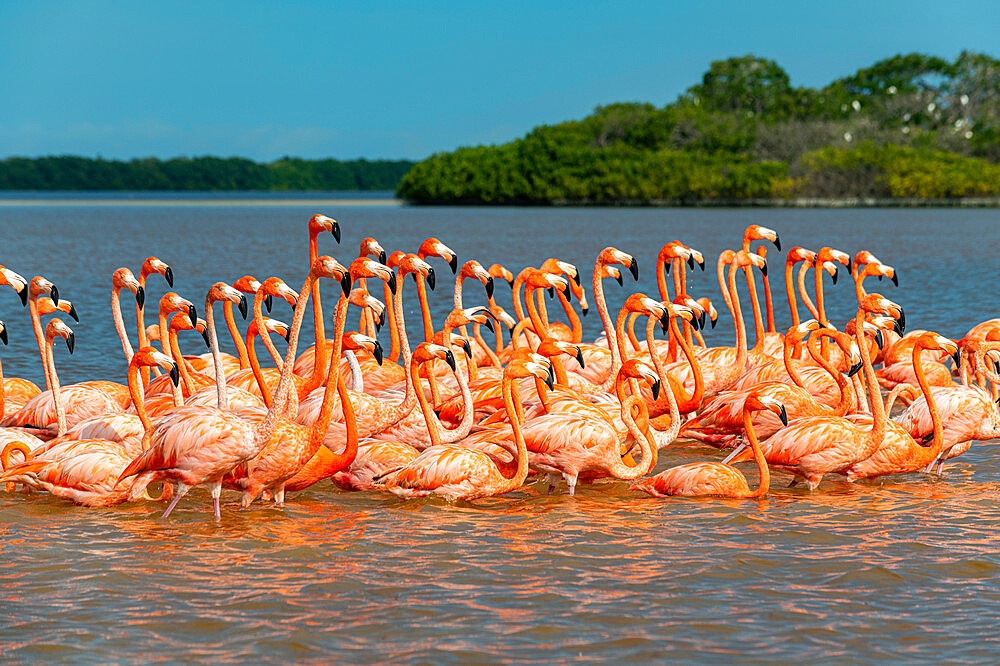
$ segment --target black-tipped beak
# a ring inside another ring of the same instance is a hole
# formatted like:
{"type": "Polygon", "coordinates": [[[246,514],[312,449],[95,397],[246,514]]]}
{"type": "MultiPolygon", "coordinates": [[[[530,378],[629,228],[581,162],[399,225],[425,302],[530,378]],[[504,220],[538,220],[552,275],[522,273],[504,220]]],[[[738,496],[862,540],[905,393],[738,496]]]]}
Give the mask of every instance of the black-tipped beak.
{"type": "Polygon", "coordinates": [[[877,345],[880,351],[884,348],[884,337],[883,333],[881,329],[877,329],[874,337],[877,345]]]}
{"type": "Polygon", "coordinates": [[[389,276],[388,284],[390,291],[390,293],[394,295],[396,291],[397,286],[397,282],[395,273],[390,273],[390,278],[389,276]]]}
{"type": "Polygon", "coordinates": [[[635,281],[638,281],[639,277],[639,269],[637,259],[633,258],[630,264],[629,269],[635,281]]]}
{"type": "Polygon", "coordinates": [[[623,278],[621,277],[621,273],[619,272],[615,277],[616,280],[620,286],[623,286],[623,278]]]}
{"type": "Polygon", "coordinates": [[[457,366],[455,358],[453,353],[449,350],[447,350],[445,356],[445,360],[449,367],[454,371],[456,370],[457,366]]]}
{"type": "MultiPolygon", "coordinates": [[[[779,415],[779,418],[784,426],[788,426],[788,420],[786,411],[784,405],[782,405],[779,415]]],[[[780,251],[780,245],[779,248],[780,251]]]]}
{"type": "Polygon", "coordinates": [[[381,317],[379,318],[374,320],[374,324],[376,331],[377,334],[380,333],[383,323],[381,317]]]}
{"type": "Polygon", "coordinates": [[[372,352],[375,359],[380,366],[383,364],[383,349],[380,343],[376,340],[374,344],[373,352],[372,352]]]}
{"type": "Polygon", "coordinates": [[[68,314],[72,317],[74,321],[78,322],[80,321],[75,307],[75,304],[71,304],[70,309],[68,314]]]}
{"type": "Polygon", "coordinates": [[[704,329],[705,327],[707,317],[707,313],[703,310],[699,317],[699,324],[698,329],[704,329]]]}
{"type": "Polygon", "coordinates": [[[860,361],[855,364],[850,368],[847,376],[852,377],[863,367],[863,363],[860,361]]]}
{"type": "Polygon", "coordinates": [[[458,259],[457,255],[452,255],[451,259],[448,262],[453,274],[457,274],[458,259]]]}
{"type": "Polygon", "coordinates": [[[669,324],[669,313],[665,312],[659,319],[660,327],[661,325],[661,330],[665,333],[667,332],[669,324]]]}
{"type": "Polygon", "coordinates": [[[239,311],[243,319],[246,320],[248,315],[248,307],[247,300],[244,294],[240,294],[240,300],[238,306],[239,311]]]}
{"type": "Polygon", "coordinates": [[[495,328],[493,322],[491,318],[487,317],[485,320],[483,325],[487,328],[490,332],[495,334],[495,328]]]}
{"type": "Polygon", "coordinates": [[[387,259],[387,255],[384,249],[379,252],[379,263],[384,264],[386,264],[387,259]]]}
{"type": "Polygon", "coordinates": [[[776,248],[776,249],[780,251],[781,249],[780,237],[776,234],[775,237],[774,244],[776,248]]]}
{"type": "Polygon", "coordinates": [[[956,350],[956,352],[951,356],[954,361],[955,365],[955,369],[959,369],[961,364],[961,350],[956,350]]]}
{"type": "Polygon", "coordinates": [[[768,274],[768,266],[766,260],[765,261],[761,270],[762,270],[762,274],[765,278],[768,274]]]}
{"type": "Polygon", "coordinates": [[[472,350],[471,345],[468,339],[464,339],[462,345],[462,347],[465,353],[468,358],[472,358],[472,350]]]}
{"type": "Polygon", "coordinates": [[[208,332],[207,328],[200,332],[206,345],[211,350],[211,339],[208,332]]]}
{"type": "Polygon", "coordinates": [[[585,368],[584,356],[583,356],[581,348],[577,347],[576,359],[582,369],[585,368]]]}
{"type": "Polygon", "coordinates": [[[577,284],[578,287],[583,285],[582,284],[581,279],[579,271],[577,271],[575,275],[572,276],[573,281],[577,284]]]}
{"type": "Polygon", "coordinates": [[[547,375],[545,381],[546,386],[551,390],[554,388],[554,371],[550,362],[548,366],[547,375]]]}
{"type": "Polygon", "coordinates": [[[896,273],[894,270],[892,277],[890,278],[893,284],[898,287],[898,278],[896,273]]]}
{"type": "Polygon", "coordinates": [[[651,390],[654,401],[658,399],[661,386],[661,382],[658,378],[654,383],[651,384],[651,390]]]}
{"type": "Polygon", "coordinates": [[[53,284],[50,290],[49,294],[52,299],[53,303],[57,305],[59,301],[58,293],[58,288],[53,284]]]}
{"type": "Polygon", "coordinates": [[[18,294],[21,300],[22,306],[26,306],[28,297],[28,288],[26,285],[18,294]]]}
{"type": "Polygon", "coordinates": [[[352,286],[352,282],[351,277],[349,273],[345,273],[345,274],[341,280],[342,291],[344,298],[348,298],[350,294],[352,286]]]}
{"type": "Polygon", "coordinates": [[[263,302],[264,306],[269,314],[271,313],[272,309],[273,301],[273,297],[270,295],[266,295],[263,302]]]}
{"type": "Polygon", "coordinates": [[[514,280],[512,279],[508,280],[506,280],[511,288],[513,288],[514,284],[514,280]]]}
{"type": "Polygon", "coordinates": [[[297,306],[298,301],[298,297],[293,297],[293,300],[289,304],[290,307],[293,312],[293,314],[297,306]]]}
{"type": "Polygon", "coordinates": [[[901,336],[905,330],[905,314],[901,307],[900,310],[900,314],[898,320],[900,331],[901,336]]]}
{"type": "Polygon", "coordinates": [[[178,365],[175,363],[173,363],[169,372],[170,379],[175,386],[178,386],[180,378],[178,365]]]}
{"type": "Polygon", "coordinates": [[[699,265],[702,272],[706,271],[705,270],[705,261],[703,260],[699,262],[699,265]]]}
{"type": "Polygon", "coordinates": [[[715,318],[711,318],[710,320],[711,324],[711,328],[714,329],[716,327],[717,321],[717,317],[715,318]]]}
{"type": "Polygon", "coordinates": [[[554,298],[555,294],[553,286],[546,289],[549,299],[554,298]]]}
{"type": "Polygon", "coordinates": [[[5,327],[3,330],[0,330],[0,341],[2,341],[4,345],[8,345],[8,335],[5,327]]]}
{"type": "Polygon", "coordinates": [[[690,255],[687,260],[687,263],[690,269],[693,269],[695,264],[694,258],[690,255]]]}
{"type": "Polygon", "coordinates": [[[899,335],[903,335],[903,329],[898,320],[894,320],[893,323],[893,329],[895,333],[899,335]]]}
{"type": "Polygon", "coordinates": [[[75,347],[75,334],[71,332],[66,338],[66,342],[69,353],[73,354],[75,347]]]}
{"type": "Polygon", "coordinates": [[[168,267],[167,266],[164,272],[165,279],[170,287],[173,287],[174,281],[173,273],[172,268],[168,267]]]}
{"type": "Polygon", "coordinates": [[[572,291],[569,280],[567,281],[565,289],[562,290],[562,292],[567,301],[571,300],[572,296],[572,291]]]}
{"type": "Polygon", "coordinates": [[[335,240],[338,244],[341,242],[341,230],[339,224],[335,220],[332,225],[331,231],[333,236],[334,236],[335,240]]]}
{"type": "MultiPolygon", "coordinates": [[[[436,280],[436,274],[432,266],[428,271],[426,279],[427,283],[431,290],[435,290],[436,280]]],[[[416,281],[416,274],[414,274],[414,278],[416,281]]]]}
{"type": "Polygon", "coordinates": [[[194,305],[190,305],[188,309],[188,313],[190,320],[193,325],[197,323],[197,310],[194,305]]]}
{"type": "Polygon", "coordinates": [[[143,309],[144,305],[145,296],[143,287],[141,285],[137,287],[135,295],[135,299],[138,307],[143,309]]]}
{"type": "Polygon", "coordinates": [[[287,329],[286,330],[282,337],[287,341],[285,342],[290,342],[291,328],[287,329]]]}
{"type": "Polygon", "coordinates": [[[668,275],[670,274],[672,266],[672,260],[671,262],[667,262],[663,265],[665,265],[665,274],[668,275]]]}
{"type": "Polygon", "coordinates": [[[832,277],[832,281],[833,285],[836,285],[838,281],[839,274],[839,270],[840,269],[836,270],[832,277]]]}
{"type": "Polygon", "coordinates": [[[492,276],[487,279],[485,285],[485,289],[488,299],[493,297],[494,289],[494,282],[492,276]]]}
{"type": "Polygon", "coordinates": [[[586,317],[589,311],[589,307],[583,307],[582,306],[581,311],[582,316],[586,317]]]}

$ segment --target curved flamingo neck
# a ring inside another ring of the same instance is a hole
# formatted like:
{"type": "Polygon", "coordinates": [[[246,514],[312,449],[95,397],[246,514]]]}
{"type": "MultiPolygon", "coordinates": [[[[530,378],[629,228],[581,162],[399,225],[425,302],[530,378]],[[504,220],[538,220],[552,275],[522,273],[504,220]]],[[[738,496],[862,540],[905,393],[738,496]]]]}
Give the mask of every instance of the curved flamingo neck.
{"type": "Polygon", "coordinates": [[[657,285],[661,301],[668,301],[670,298],[666,280],[666,266],[667,264],[666,257],[661,254],[657,256],[656,271],[657,285]]]}
{"type": "MultiPolygon", "coordinates": [[[[423,413],[428,431],[431,446],[439,446],[442,442],[441,436],[443,428],[433,411],[429,402],[423,390],[415,390],[417,399],[423,413]]],[[[412,384],[420,387],[419,378],[419,367],[424,363],[411,362],[410,372],[412,384]]]]}
{"type": "Polygon", "coordinates": [[[769,333],[776,333],[774,318],[774,314],[772,294],[768,276],[766,275],[762,275],[762,280],[765,299],[766,325],[766,331],[769,333]]]}
{"type": "Polygon", "coordinates": [[[46,336],[43,348],[47,356],[48,374],[51,381],[51,390],[57,418],[57,437],[66,434],[67,426],[65,408],[61,394],[61,390],[54,363],[53,340],[52,336],[46,336]]]}
{"type": "Polygon", "coordinates": [[[582,323],[572,304],[566,297],[562,291],[557,291],[557,297],[569,322],[571,329],[571,338],[574,343],[579,344],[582,340],[582,323]]]}
{"type": "Polygon", "coordinates": [[[782,359],[786,370],[793,383],[801,388],[806,388],[800,374],[797,366],[792,362],[793,356],[793,348],[797,350],[801,344],[801,340],[799,340],[797,334],[786,333],[784,340],[782,359]]]}
{"type": "Polygon", "coordinates": [[[749,265],[744,267],[751,305],[754,319],[755,339],[754,351],[759,352],[763,349],[765,332],[763,324],[758,296],[756,290],[756,285],[752,266],[749,265]]]}
{"type": "Polygon", "coordinates": [[[735,260],[730,269],[728,283],[731,292],[730,297],[733,306],[737,356],[736,363],[724,374],[726,386],[737,378],[744,370],[747,360],[748,353],[747,346],[747,336],[736,284],[736,265],[735,260]]]}
{"type": "Polygon", "coordinates": [[[725,253],[721,254],[717,263],[717,276],[720,289],[725,304],[734,320],[736,316],[731,297],[730,291],[727,287],[727,281],[725,271],[727,263],[724,259],[725,253]]]}
{"type": "Polygon", "coordinates": [[[205,305],[206,319],[209,335],[209,339],[211,352],[215,374],[215,380],[217,392],[217,401],[219,409],[229,410],[229,402],[226,379],[221,357],[215,325],[213,309],[214,304],[214,300],[210,295],[206,297],[205,305]]]}
{"type": "Polygon", "coordinates": [[[130,363],[134,354],[125,326],[121,309],[120,294],[121,286],[113,285],[111,303],[113,320],[115,328],[121,342],[123,351],[126,358],[126,363],[130,363]]]}
{"type": "MultiPolygon", "coordinates": [[[[190,374],[190,369],[187,362],[183,357],[179,348],[178,337],[178,333],[176,329],[168,326],[168,330],[166,346],[169,350],[169,354],[177,364],[180,376],[188,397],[194,392],[193,381],[190,374]]],[[[176,313],[174,317],[184,316],[184,313],[176,313]]],[[[163,337],[161,332],[161,345],[163,342],[163,337]]]]}
{"type": "Polygon", "coordinates": [[[787,260],[784,273],[786,294],[790,310],[792,325],[794,327],[800,325],[800,320],[797,306],[797,302],[794,291],[793,278],[794,261],[787,260]]]}
{"type": "MultiPolygon", "coordinates": [[[[676,317],[671,316],[669,324],[670,331],[674,337],[678,339],[682,351],[691,366],[694,384],[693,393],[689,396],[683,395],[683,384],[680,384],[681,394],[677,396],[678,404],[681,413],[690,413],[699,408],[704,395],[704,377],[695,353],[693,347],[681,336],[676,323],[676,317]]],[[[651,324],[656,324],[651,319],[651,324]]]]}
{"type": "Polygon", "coordinates": [[[432,340],[434,335],[434,330],[428,301],[426,283],[421,273],[415,273],[417,284],[417,289],[424,329],[424,341],[428,342],[432,340]]]}
{"type": "MultiPolygon", "coordinates": [[[[390,334],[390,344],[389,361],[397,364],[400,356],[400,343],[399,330],[397,324],[395,299],[389,287],[387,282],[383,282],[384,301],[386,308],[386,316],[390,324],[389,330],[390,334]]],[[[403,280],[401,275],[397,285],[397,292],[402,290],[403,280]]]]}
{"type": "Polygon", "coordinates": [[[820,320],[820,314],[816,307],[809,296],[808,292],[805,285],[806,274],[812,265],[809,261],[804,261],[801,266],[797,275],[797,284],[799,293],[804,305],[810,313],[813,318],[820,320]]]}
{"type": "MultiPolygon", "coordinates": [[[[140,349],[149,345],[145,329],[144,316],[144,305],[140,306],[137,300],[135,305],[138,334],[138,346],[140,349]]],[[[150,368],[144,365],[140,370],[140,374],[143,390],[148,386],[150,373],[150,368]]],[[[147,274],[141,270],[138,280],[141,287],[145,290],[145,286],[147,274]]]]}
{"type": "Polygon", "coordinates": [[[38,295],[29,295],[28,304],[29,313],[32,323],[32,327],[38,348],[45,378],[46,388],[51,390],[52,386],[51,379],[46,358],[46,337],[41,325],[37,302],[38,295]]]}
{"type": "Polygon", "coordinates": [[[223,310],[225,322],[230,335],[237,350],[240,370],[248,367],[248,357],[246,348],[242,337],[237,326],[233,313],[233,302],[226,300],[223,305],[223,310]]]}
{"type": "Polygon", "coordinates": [[[608,391],[613,387],[617,373],[621,365],[621,359],[619,353],[617,336],[606,303],[601,276],[605,265],[599,258],[595,265],[592,281],[592,285],[596,307],[605,331],[607,342],[612,358],[612,366],[610,375],[601,385],[601,390],[608,391]]]}
{"type": "Polygon", "coordinates": [[[818,321],[825,326],[829,325],[825,316],[825,308],[823,288],[823,281],[822,277],[824,272],[821,267],[821,263],[818,258],[814,268],[814,277],[816,300],[815,305],[819,316],[817,317],[818,321]]]}
{"type": "Polygon", "coordinates": [[[886,419],[885,407],[881,397],[879,386],[871,362],[867,341],[864,336],[863,327],[865,312],[863,308],[859,307],[855,321],[855,337],[861,355],[873,418],[873,426],[867,439],[868,446],[873,452],[885,437],[886,419]]]}
{"type": "Polygon", "coordinates": [[[937,459],[941,452],[943,445],[943,425],[938,408],[933,398],[921,359],[925,347],[918,342],[914,347],[913,352],[912,363],[918,384],[927,404],[933,426],[933,438],[931,446],[926,449],[921,459],[922,464],[928,464],[932,461],[937,459]]]}
{"type": "Polygon", "coordinates": [[[339,370],[338,357],[332,357],[328,374],[329,380],[325,388],[323,400],[318,418],[309,431],[309,450],[315,452],[322,444],[333,416],[335,402],[333,398],[334,389],[337,391],[344,418],[346,433],[346,445],[344,451],[340,453],[331,453],[333,457],[331,465],[341,469],[350,464],[357,456],[358,432],[355,411],[342,374],[339,370]]]}
{"type": "MultiPolygon", "coordinates": [[[[127,374],[127,383],[132,402],[147,436],[151,432],[153,427],[145,409],[144,402],[144,396],[141,389],[140,376],[140,365],[130,363],[127,374]]],[[[144,435],[144,448],[146,448],[145,442],[148,441],[144,435]]]]}
{"type": "Polygon", "coordinates": [[[758,468],[759,476],[759,483],[757,488],[750,493],[749,497],[754,498],[762,497],[768,493],[770,480],[769,469],[764,455],[762,451],[752,423],[752,410],[745,406],[743,410],[743,425],[753,452],[754,460],[758,468]]]}
{"type": "Polygon", "coordinates": [[[849,380],[833,366],[821,351],[819,339],[824,333],[817,331],[817,334],[811,337],[807,344],[808,351],[813,360],[829,374],[836,383],[840,392],[840,400],[834,411],[835,416],[843,416],[853,409],[855,405],[855,398],[849,380]]]}
{"type": "MultiPolygon", "coordinates": [[[[330,353],[326,344],[323,309],[321,298],[319,279],[312,283],[311,290],[315,340],[313,372],[308,385],[314,388],[320,386],[326,379],[325,373],[329,363],[330,353]]],[[[318,235],[321,230],[310,230],[309,239],[309,255],[310,267],[318,259],[318,235]]]]}
{"type": "Polygon", "coordinates": [[[501,381],[501,387],[504,403],[508,413],[515,443],[517,456],[515,475],[508,479],[498,470],[499,475],[508,483],[503,484],[502,492],[507,492],[519,488],[526,478],[528,470],[528,453],[521,429],[523,420],[523,408],[518,387],[511,378],[504,376],[501,381]]]}
{"type": "MultiPolygon", "coordinates": [[[[674,393],[672,378],[665,373],[662,363],[658,355],[651,354],[654,367],[661,382],[661,391],[666,391],[666,396],[670,418],[670,425],[666,431],[651,430],[657,449],[667,446],[674,441],[680,432],[681,422],[680,416],[681,412],[681,406],[678,402],[674,393]]],[[[652,348],[654,339],[656,320],[651,317],[647,323],[646,332],[647,344],[652,348]]]]}
{"type": "Polygon", "coordinates": [[[261,392],[263,401],[266,407],[270,408],[273,402],[273,397],[264,377],[259,364],[256,352],[254,341],[256,334],[253,330],[247,330],[246,346],[250,368],[261,392]]]}

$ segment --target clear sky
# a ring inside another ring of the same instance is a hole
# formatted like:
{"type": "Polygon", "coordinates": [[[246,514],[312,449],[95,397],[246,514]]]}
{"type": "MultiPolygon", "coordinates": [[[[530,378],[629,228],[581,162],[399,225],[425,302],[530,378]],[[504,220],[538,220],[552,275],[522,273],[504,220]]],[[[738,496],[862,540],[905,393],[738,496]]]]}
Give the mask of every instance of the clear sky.
{"type": "Polygon", "coordinates": [[[778,60],[797,85],[819,86],[894,53],[916,51],[952,58],[964,49],[1000,55],[1000,5],[994,0],[908,0],[756,2],[749,0],[622,2],[446,2],[316,1],[246,2],[123,0],[22,1],[0,0],[0,156],[66,154],[121,158],[211,154],[269,160],[285,155],[316,157],[419,158],[463,145],[503,142],[524,134],[535,125],[586,116],[596,105],[619,101],[648,101],[662,106],[697,81],[713,60],[749,53],[778,60]]]}

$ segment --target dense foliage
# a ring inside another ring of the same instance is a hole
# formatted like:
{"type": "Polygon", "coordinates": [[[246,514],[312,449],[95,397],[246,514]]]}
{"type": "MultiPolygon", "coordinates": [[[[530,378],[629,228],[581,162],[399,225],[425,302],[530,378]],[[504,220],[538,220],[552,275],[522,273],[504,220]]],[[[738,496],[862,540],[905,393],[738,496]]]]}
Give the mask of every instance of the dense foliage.
{"type": "Polygon", "coordinates": [[[535,128],[527,136],[503,145],[474,147],[434,155],[417,164],[404,176],[397,193],[415,203],[625,203],[734,201],[757,198],[843,197],[951,198],[1000,195],[1000,61],[986,55],[964,52],[953,62],[919,54],[896,55],[818,89],[793,87],[786,72],[774,61],[748,56],[714,62],[699,84],[662,109],[646,103],[622,103],[603,106],[584,119],[535,128]]]}
{"type": "Polygon", "coordinates": [[[36,158],[11,158],[0,161],[0,190],[391,190],[396,188],[401,178],[413,165],[410,161],[324,160],[306,160],[287,157],[270,163],[258,163],[247,159],[206,157],[163,160],[153,158],[122,161],[66,156],[36,158]]]}

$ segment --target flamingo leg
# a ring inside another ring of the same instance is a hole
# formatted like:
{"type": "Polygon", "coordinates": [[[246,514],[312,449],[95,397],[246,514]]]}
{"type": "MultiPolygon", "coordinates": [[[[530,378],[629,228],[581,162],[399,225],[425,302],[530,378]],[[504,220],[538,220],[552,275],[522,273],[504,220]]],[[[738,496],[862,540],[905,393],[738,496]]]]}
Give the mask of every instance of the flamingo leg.
{"type": "Polygon", "coordinates": [[[787,487],[792,488],[798,485],[799,481],[800,480],[796,477],[791,480],[787,487]]]}
{"type": "MultiPolygon", "coordinates": [[[[733,452],[722,461],[723,464],[728,464],[744,450],[747,446],[746,441],[743,441],[733,452]]],[[[793,485],[795,482],[793,480],[793,485]]]]}
{"type": "Polygon", "coordinates": [[[551,473],[547,475],[548,484],[548,488],[546,494],[550,496],[553,492],[558,482],[558,476],[551,473]]]}
{"type": "Polygon", "coordinates": [[[577,480],[577,475],[564,474],[568,485],[570,497],[575,495],[575,488],[577,480]]]}
{"type": "Polygon", "coordinates": [[[283,483],[280,487],[275,490],[274,494],[275,506],[278,507],[284,507],[284,496],[285,492],[283,483]]]}
{"type": "Polygon", "coordinates": [[[218,482],[211,484],[210,488],[213,501],[214,511],[214,515],[216,522],[221,522],[221,509],[220,505],[221,487],[221,482],[218,482]]]}
{"type": "Polygon", "coordinates": [[[162,517],[167,518],[170,514],[178,502],[188,491],[189,487],[184,484],[179,482],[177,485],[177,492],[165,511],[162,517]]]}

